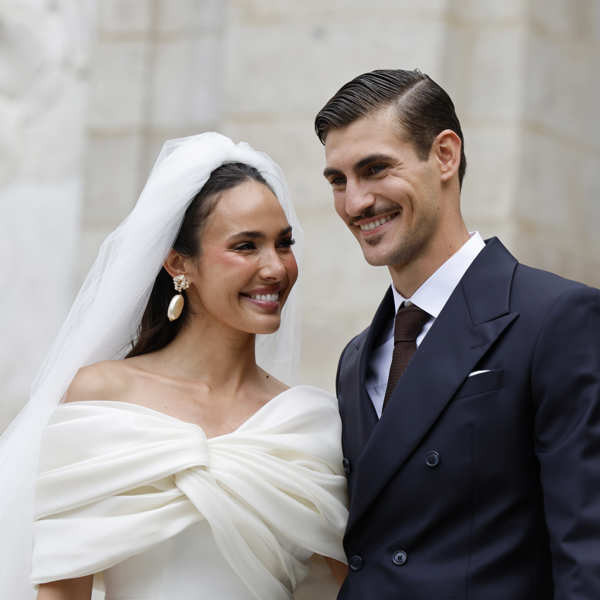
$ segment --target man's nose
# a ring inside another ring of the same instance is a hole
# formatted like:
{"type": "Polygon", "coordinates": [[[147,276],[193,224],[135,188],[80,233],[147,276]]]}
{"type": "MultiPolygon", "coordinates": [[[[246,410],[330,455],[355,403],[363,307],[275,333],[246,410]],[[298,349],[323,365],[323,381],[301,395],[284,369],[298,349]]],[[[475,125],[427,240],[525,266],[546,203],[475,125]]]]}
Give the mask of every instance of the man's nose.
{"type": "Polygon", "coordinates": [[[345,209],[348,216],[354,218],[361,215],[373,204],[374,198],[368,189],[356,182],[348,181],[346,185],[345,196],[345,209]]]}

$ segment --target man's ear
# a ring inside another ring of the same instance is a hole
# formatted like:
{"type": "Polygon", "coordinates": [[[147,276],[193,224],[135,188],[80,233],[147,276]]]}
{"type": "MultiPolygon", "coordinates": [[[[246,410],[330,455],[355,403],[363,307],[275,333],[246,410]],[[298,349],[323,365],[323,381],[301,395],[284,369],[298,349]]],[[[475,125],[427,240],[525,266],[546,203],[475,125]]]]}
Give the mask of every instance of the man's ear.
{"type": "Polygon", "coordinates": [[[444,182],[449,182],[458,171],[460,163],[462,143],[458,135],[452,130],[446,129],[439,133],[434,140],[432,146],[432,150],[439,166],[441,179],[444,182]]]}
{"type": "Polygon", "coordinates": [[[174,277],[182,274],[186,274],[186,258],[182,255],[177,252],[172,248],[163,264],[164,267],[171,277],[174,277]]]}

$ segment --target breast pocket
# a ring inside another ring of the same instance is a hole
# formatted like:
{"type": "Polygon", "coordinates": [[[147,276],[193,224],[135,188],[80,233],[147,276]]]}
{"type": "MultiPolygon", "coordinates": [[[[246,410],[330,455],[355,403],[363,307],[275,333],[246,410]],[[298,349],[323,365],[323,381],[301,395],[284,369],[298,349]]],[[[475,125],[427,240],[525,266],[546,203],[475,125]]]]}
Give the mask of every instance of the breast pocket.
{"type": "Polygon", "coordinates": [[[455,398],[461,398],[498,390],[502,387],[504,369],[496,369],[478,372],[474,372],[471,376],[467,377],[465,381],[455,394],[455,398]]]}

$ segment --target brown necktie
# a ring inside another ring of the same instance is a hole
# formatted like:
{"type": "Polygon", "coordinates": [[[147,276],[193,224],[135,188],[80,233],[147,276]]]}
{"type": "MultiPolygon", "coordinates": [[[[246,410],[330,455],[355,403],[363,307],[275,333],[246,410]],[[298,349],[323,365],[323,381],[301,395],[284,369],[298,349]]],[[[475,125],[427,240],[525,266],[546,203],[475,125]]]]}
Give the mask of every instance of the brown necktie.
{"type": "Polygon", "coordinates": [[[395,318],[394,333],[394,347],[383,405],[385,407],[397,383],[417,349],[416,340],[424,325],[432,317],[414,304],[404,304],[399,309],[395,318]]]}

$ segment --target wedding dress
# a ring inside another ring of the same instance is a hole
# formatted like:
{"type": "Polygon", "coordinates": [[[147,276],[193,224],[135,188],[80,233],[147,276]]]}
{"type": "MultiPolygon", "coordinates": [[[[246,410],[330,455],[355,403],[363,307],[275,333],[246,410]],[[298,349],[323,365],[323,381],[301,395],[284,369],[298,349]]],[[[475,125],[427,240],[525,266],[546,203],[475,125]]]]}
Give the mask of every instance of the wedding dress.
{"type": "MultiPolygon", "coordinates": [[[[140,406],[104,401],[59,404],[77,371],[85,365],[126,356],[135,338],[156,278],[174,242],[189,204],[217,167],[231,161],[255,166],[275,193],[297,240],[292,250],[299,265],[304,239],[282,170],[267,155],[212,131],[165,143],[134,209],[107,238],[32,386],[30,401],[0,438],[0,600],[34,600],[31,579],[36,583],[93,573],[105,574],[108,599],[171,600],[202,598],[285,600],[304,574],[307,557],[314,553],[344,560],[340,542],[347,514],[345,506],[345,480],[341,473],[340,426],[335,399],[313,387],[295,387],[278,396],[234,432],[208,440],[199,427],[140,406]],[[33,524],[34,494],[37,505],[33,524]]],[[[275,333],[256,336],[256,364],[281,381],[293,382],[300,353],[298,305],[299,283],[295,284],[282,311],[280,328],[275,333]]],[[[322,599],[321,586],[318,590],[311,597],[322,599]]]]}
{"type": "Polygon", "coordinates": [[[347,518],[345,477],[341,465],[340,421],[335,397],[312,386],[295,386],[274,397],[233,432],[208,439],[199,426],[135,404],[100,400],[62,404],[55,410],[42,437],[40,471],[36,492],[36,514],[34,526],[33,583],[103,573],[107,600],[150,600],[210,598],[233,600],[283,600],[291,598],[294,590],[306,573],[306,563],[313,553],[343,561],[342,537],[347,518]]]}

